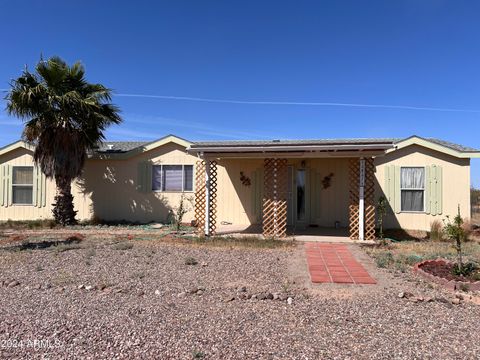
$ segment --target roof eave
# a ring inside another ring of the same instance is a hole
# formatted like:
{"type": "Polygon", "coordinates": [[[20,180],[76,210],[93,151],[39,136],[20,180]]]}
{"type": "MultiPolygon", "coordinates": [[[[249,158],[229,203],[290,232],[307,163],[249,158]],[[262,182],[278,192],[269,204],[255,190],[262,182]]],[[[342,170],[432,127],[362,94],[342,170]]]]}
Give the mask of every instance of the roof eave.
{"type": "Polygon", "coordinates": [[[332,144],[324,145],[280,145],[258,146],[199,146],[192,145],[186,149],[188,153],[208,153],[212,154],[217,153],[239,153],[244,152],[253,153],[257,152],[261,153],[296,152],[311,152],[334,151],[355,151],[372,150],[385,151],[393,148],[393,143],[376,143],[374,144],[346,144],[330,145],[332,144]]]}
{"type": "Polygon", "coordinates": [[[427,139],[417,136],[412,136],[396,143],[394,149],[387,150],[387,153],[407,147],[413,145],[418,145],[436,151],[450,155],[454,157],[461,158],[480,158],[480,151],[461,151],[455,150],[446,146],[438,144],[427,139]]]}

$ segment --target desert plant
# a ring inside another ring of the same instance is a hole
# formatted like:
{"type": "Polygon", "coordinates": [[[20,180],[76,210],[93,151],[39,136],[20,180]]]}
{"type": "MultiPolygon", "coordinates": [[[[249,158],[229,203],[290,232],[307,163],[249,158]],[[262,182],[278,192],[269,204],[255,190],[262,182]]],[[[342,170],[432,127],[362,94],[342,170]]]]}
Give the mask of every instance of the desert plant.
{"type": "Polygon", "coordinates": [[[122,242],[114,245],[113,248],[116,250],[129,250],[133,248],[133,244],[131,243],[126,242],[122,242]]]}
{"type": "Polygon", "coordinates": [[[476,272],[479,268],[477,264],[473,262],[466,262],[468,263],[464,263],[462,267],[455,266],[453,270],[453,274],[456,275],[468,276],[476,272]]]}
{"type": "Polygon", "coordinates": [[[172,223],[177,231],[181,230],[181,225],[183,221],[185,214],[189,212],[192,208],[193,198],[189,197],[185,197],[183,193],[180,198],[179,204],[174,210],[171,215],[172,215],[172,223]]]}
{"type": "Polygon", "coordinates": [[[185,265],[197,265],[198,263],[198,262],[195,258],[191,257],[187,257],[186,259],[185,257],[185,265]]]}
{"type": "Polygon", "coordinates": [[[46,177],[55,179],[57,190],[53,211],[55,221],[62,225],[71,225],[76,223],[71,186],[72,181],[80,175],[89,151],[93,151],[104,138],[104,131],[109,125],[121,123],[118,108],[111,104],[111,90],[100,84],[93,84],[86,81],[84,67],[78,62],[70,66],[57,56],[46,60],[41,59],[36,66],[35,72],[31,72],[26,68],[20,77],[12,81],[10,90],[6,97],[7,103],[7,112],[24,120],[23,139],[35,145],[34,160],[46,177]]]}
{"type": "Polygon", "coordinates": [[[456,267],[459,273],[463,273],[463,261],[462,244],[465,240],[466,236],[463,226],[463,220],[460,213],[460,207],[458,204],[458,212],[452,222],[448,215],[444,221],[444,232],[447,238],[454,242],[454,246],[456,250],[457,254],[457,262],[456,267]]]}
{"type": "Polygon", "coordinates": [[[202,359],[206,356],[205,355],[202,351],[196,350],[195,349],[192,353],[192,358],[195,359],[202,359]]]}
{"type": "Polygon", "coordinates": [[[376,265],[380,268],[386,268],[390,266],[394,263],[394,258],[392,253],[390,252],[383,252],[379,254],[375,257],[376,265]]]}
{"type": "Polygon", "coordinates": [[[429,236],[430,240],[439,241],[443,240],[443,225],[441,221],[437,219],[433,221],[432,221],[430,225],[430,231],[429,236]]]}
{"type": "Polygon", "coordinates": [[[377,207],[376,207],[378,218],[379,234],[379,238],[382,239],[384,238],[383,227],[383,221],[385,216],[387,212],[388,201],[384,196],[380,196],[378,200],[377,207]]]}

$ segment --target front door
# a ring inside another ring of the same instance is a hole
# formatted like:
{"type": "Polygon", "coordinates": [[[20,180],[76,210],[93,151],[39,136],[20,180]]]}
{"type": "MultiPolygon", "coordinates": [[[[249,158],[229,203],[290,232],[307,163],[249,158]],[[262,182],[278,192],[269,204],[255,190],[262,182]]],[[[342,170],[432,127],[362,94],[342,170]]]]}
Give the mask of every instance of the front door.
{"type": "Polygon", "coordinates": [[[299,168],[297,169],[292,166],[288,166],[287,204],[287,225],[297,227],[306,227],[307,223],[308,205],[307,196],[308,198],[307,183],[307,170],[303,168],[299,168]]]}
{"type": "Polygon", "coordinates": [[[287,177],[288,175],[287,186],[287,226],[293,226],[294,224],[294,211],[293,213],[294,208],[293,203],[294,203],[293,199],[293,195],[294,181],[293,172],[294,170],[292,166],[288,166],[287,177]]]}

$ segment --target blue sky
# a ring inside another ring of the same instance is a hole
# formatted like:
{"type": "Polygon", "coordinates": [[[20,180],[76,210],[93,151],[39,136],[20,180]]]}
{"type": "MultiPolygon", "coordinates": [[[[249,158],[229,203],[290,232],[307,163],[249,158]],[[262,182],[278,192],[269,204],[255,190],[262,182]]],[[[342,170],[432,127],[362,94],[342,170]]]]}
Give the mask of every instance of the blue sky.
{"type": "MultiPolygon", "coordinates": [[[[114,102],[122,109],[124,124],[108,130],[109,140],[150,140],[172,133],[192,140],[215,139],[329,138],[334,137],[406,137],[413,134],[444,139],[479,148],[480,118],[480,25],[478,18],[480,3],[471,1],[422,0],[386,1],[193,1],[141,1],[41,1],[2,2],[0,13],[0,37],[2,48],[0,59],[0,89],[8,88],[9,81],[20,74],[24,65],[34,66],[40,56],[59,55],[69,62],[80,60],[85,64],[89,81],[102,83],[115,90],[114,102]],[[212,102],[159,98],[119,96],[122,94],[151,95],[226,100],[234,102],[212,102]],[[384,105],[388,107],[348,106],[339,104],[384,105]],[[304,103],[335,103],[339,105],[313,105],[304,103]]],[[[21,122],[6,115],[3,100],[0,104],[0,146],[20,138],[21,122]]],[[[474,160],[472,168],[472,182],[480,187],[480,160],[474,160]]]]}

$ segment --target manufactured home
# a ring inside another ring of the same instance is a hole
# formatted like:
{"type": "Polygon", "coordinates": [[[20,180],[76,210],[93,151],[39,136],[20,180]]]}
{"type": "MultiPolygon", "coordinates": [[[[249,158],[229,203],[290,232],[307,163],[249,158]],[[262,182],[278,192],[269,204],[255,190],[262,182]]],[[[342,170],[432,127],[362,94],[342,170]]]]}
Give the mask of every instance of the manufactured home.
{"type": "MultiPolygon", "coordinates": [[[[168,221],[182,199],[189,210],[184,219],[189,222],[195,220],[196,225],[208,235],[215,233],[219,227],[259,227],[265,236],[282,237],[291,231],[319,228],[345,228],[351,239],[374,239],[376,223],[376,205],[381,196],[387,200],[388,208],[384,221],[385,228],[398,228],[428,231],[432,221],[456,214],[458,205],[463,216],[470,216],[470,159],[480,157],[479,150],[440,140],[415,136],[404,139],[351,139],[193,142],[171,135],[152,142],[105,142],[89,155],[82,176],[74,182],[72,189],[78,220],[87,220],[94,217],[108,221],[124,221],[144,223],[168,221]]],[[[0,220],[29,220],[50,218],[56,189],[52,179],[47,179],[33,163],[33,146],[21,141],[0,148],[0,220]]]]}

